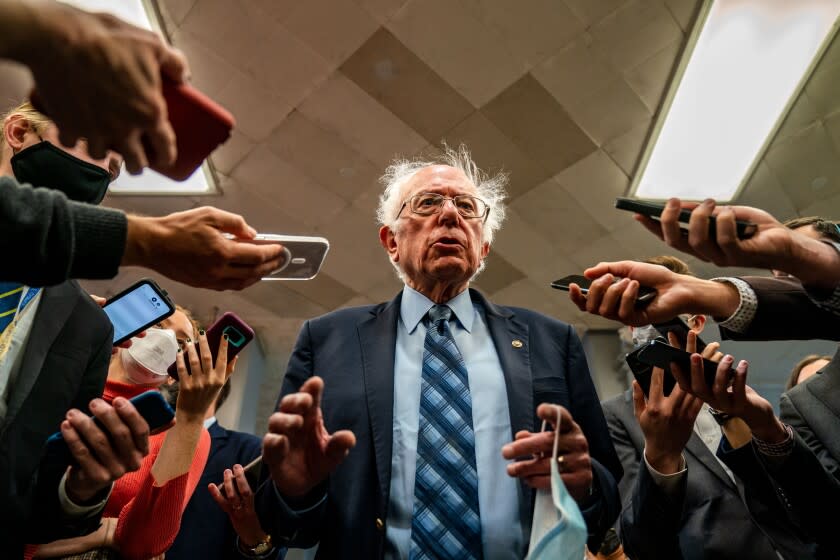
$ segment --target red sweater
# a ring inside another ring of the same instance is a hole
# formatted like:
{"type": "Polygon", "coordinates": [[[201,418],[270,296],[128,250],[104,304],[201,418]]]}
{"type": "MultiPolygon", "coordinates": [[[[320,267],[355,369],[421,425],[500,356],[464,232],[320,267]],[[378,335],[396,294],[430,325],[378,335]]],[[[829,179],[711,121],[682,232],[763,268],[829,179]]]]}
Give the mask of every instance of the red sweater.
{"type": "MultiPolygon", "coordinates": [[[[103,517],[118,518],[115,538],[121,557],[130,560],[144,560],[164,553],[172,544],[178,532],[183,512],[197,486],[207,461],[211,443],[209,432],[203,428],[189,472],[170,480],[161,486],[157,486],[151,471],[166,436],[166,432],[150,436],[149,441],[150,451],[138,471],[128,473],[116,481],[103,513],[103,517]]],[[[107,380],[103,399],[110,403],[117,396],[130,398],[145,391],[149,388],[107,380]]],[[[32,557],[34,547],[28,547],[26,558],[32,557]]]]}

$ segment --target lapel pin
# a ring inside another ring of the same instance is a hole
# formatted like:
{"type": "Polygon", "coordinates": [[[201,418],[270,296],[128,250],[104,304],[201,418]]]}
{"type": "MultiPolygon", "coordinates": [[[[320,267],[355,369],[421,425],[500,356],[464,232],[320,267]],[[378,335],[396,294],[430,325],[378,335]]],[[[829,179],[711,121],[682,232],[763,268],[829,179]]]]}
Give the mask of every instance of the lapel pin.
{"type": "Polygon", "coordinates": [[[523,347],[523,343],[522,341],[518,339],[514,339],[511,344],[515,348],[519,348],[523,347]]]}

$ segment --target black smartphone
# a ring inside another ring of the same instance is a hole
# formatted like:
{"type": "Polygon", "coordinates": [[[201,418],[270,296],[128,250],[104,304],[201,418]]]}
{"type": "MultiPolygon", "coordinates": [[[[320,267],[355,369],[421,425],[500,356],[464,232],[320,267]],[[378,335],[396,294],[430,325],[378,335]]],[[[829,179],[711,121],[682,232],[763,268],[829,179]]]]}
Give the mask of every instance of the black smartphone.
{"type": "MultiPolygon", "coordinates": [[[[150,390],[133,397],[130,401],[147,423],[151,432],[168,426],[172,421],[175,415],[173,408],[168,404],[161,393],[156,390],[150,390]]],[[[50,435],[45,444],[45,460],[68,465],[76,465],[76,460],[72,455],[60,431],[50,435]]],[[[93,417],[97,426],[102,429],[102,425],[97,418],[93,417]]]]}
{"type": "MultiPolygon", "coordinates": [[[[641,200],[620,197],[615,200],[615,208],[641,214],[653,218],[659,218],[665,206],[666,203],[641,200]]],[[[748,239],[756,233],[758,225],[748,222],[736,220],[736,231],[739,239],[748,239]]],[[[716,239],[716,219],[712,215],[709,220],[709,236],[712,240],[716,239]]],[[[684,209],[680,212],[679,221],[686,224],[690,221],[691,210],[684,209]]]]}
{"type": "MultiPolygon", "coordinates": [[[[223,335],[228,335],[228,350],[227,354],[228,362],[234,358],[255,336],[254,330],[233,312],[225,312],[206,332],[207,341],[214,361],[214,364],[220,343],[223,335]]],[[[175,362],[169,367],[168,372],[171,377],[178,379],[177,362],[175,362]]],[[[189,372],[189,361],[185,353],[185,366],[189,372]]],[[[196,340],[195,345],[196,351],[200,357],[199,345],[196,340]]]]}
{"type": "Polygon", "coordinates": [[[168,296],[166,292],[151,279],[144,278],[106,301],[103,310],[109,318],[114,327],[114,344],[119,344],[170,316],[175,312],[175,306],[168,296]]]}
{"type": "MultiPolygon", "coordinates": [[[[671,346],[662,339],[655,339],[630,353],[635,354],[634,359],[643,364],[653,367],[661,367],[665,372],[665,382],[662,388],[667,390],[664,394],[668,395],[676,382],[670,371],[670,364],[675,363],[688,375],[691,368],[690,358],[692,354],[671,346]]],[[[713,386],[719,364],[703,358],[704,376],[707,386],[711,388],[713,386]]],[[[729,377],[734,376],[734,370],[730,369],[729,377]]],[[[647,386],[649,390],[649,376],[647,386]]]]}
{"type": "MultiPolygon", "coordinates": [[[[671,332],[675,334],[681,347],[685,347],[687,340],[687,336],[690,329],[684,321],[678,317],[669,321],[653,325],[656,330],[660,333],[666,342],[668,341],[668,333],[671,332]]],[[[696,338],[696,351],[699,353],[705,349],[706,344],[698,335],[696,338]]]]}
{"type": "MultiPolygon", "coordinates": [[[[583,294],[586,295],[591,284],[591,280],[581,275],[570,275],[554,281],[550,284],[553,288],[566,291],[569,291],[569,287],[572,283],[576,284],[580,287],[583,294]]],[[[640,285],[636,303],[643,305],[653,300],[657,293],[655,289],[640,285]]]]}
{"type": "MultiPolygon", "coordinates": [[[[650,387],[652,372],[652,366],[642,362],[638,358],[638,354],[644,349],[646,345],[641,345],[626,355],[625,360],[635,379],[643,390],[645,397],[648,397],[650,387]]],[[[666,371],[663,380],[663,394],[668,396],[676,383],[676,380],[666,371]]]]}

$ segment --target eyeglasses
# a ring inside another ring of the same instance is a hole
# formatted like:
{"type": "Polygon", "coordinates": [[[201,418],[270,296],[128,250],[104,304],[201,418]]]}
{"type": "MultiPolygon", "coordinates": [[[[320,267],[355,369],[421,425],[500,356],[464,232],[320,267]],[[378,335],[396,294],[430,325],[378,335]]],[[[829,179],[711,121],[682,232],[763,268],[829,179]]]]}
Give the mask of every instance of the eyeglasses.
{"type": "Polygon", "coordinates": [[[463,218],[470,219],[486,219],[489,214],[490,207],[486,202],[479,198],[471,195],[457,195],[453,197],[448,197],[440,194],[432,193],[418,193],[405,201],[400,209],[399,216],[404,208],[408,206],[412,213],[424,216],[427,216],[438,213],[442,210],[443,206],[446,201],[452,201],[456,210],[463,218]]]}

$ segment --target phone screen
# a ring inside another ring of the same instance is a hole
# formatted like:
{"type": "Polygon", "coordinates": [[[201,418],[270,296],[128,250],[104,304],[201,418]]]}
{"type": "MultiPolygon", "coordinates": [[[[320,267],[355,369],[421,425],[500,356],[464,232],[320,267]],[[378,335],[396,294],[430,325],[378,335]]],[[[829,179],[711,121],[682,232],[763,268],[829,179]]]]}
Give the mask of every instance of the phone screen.
{"type": "Polygon", "coordinates": [[[114,341],[121,341],[139,328],[156,322],[170,313],[170,306],[149,283],[141,283],[137,288],[117,299],[110,302],[104,306],[103,310],[111,321],[114,327],[114,341]]]}

